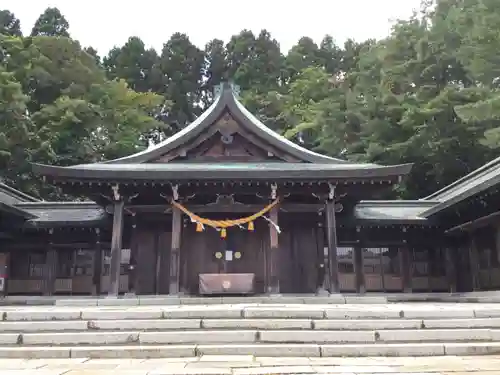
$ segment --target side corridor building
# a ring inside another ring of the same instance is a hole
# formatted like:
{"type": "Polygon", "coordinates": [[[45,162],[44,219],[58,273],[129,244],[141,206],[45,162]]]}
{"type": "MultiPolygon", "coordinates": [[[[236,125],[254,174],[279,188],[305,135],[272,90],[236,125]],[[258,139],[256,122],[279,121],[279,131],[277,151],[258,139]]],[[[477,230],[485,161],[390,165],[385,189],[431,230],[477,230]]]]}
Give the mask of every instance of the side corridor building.
{"type": "Polygon", "coordinates": [[[70,166],[33,165],[35,173],[70,194],[88,197],[88,202],[43,202],[0,183],[0,288],[4,295],[115,295],[120,293],[213,295],[232,294],[411,292],[461,292],[500,289],[500,225],[498,208],[500,180],[500,157],[430,196],[414,201],[380,201],[372,198],[401,181],[411,170],[411,165],[386,166],[354,163],[317,154],[288,141],[265,126],[239,102],[236,87],[222,83],[211,107],[188,127],[153,148],[122,158],[101,163],[70,166]]]}

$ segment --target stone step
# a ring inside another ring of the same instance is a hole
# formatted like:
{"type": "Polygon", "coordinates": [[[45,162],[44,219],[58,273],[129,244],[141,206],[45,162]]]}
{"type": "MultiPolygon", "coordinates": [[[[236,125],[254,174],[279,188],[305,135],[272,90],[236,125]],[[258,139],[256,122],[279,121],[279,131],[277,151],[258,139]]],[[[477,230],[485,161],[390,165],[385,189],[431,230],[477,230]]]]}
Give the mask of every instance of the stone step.
{"type": "Polygon", "coordinates": [[[327,296],[318,296],[310,294],[300,295],[252,296],[236,297],[232,296],[218,297],[192,297],[188,296],[182,297],[166,295],[132,296],[128,295],[117,298],[108,298],[107,296],[95,297],[27,296],[8,296],[0,298],[0,306],[49,306],[53,305],[64,306],[110,306],[155,305],[178,305],[254,303],[265,304],[286,303],[299,304],[371,304],[413,302],[428,303],[500,303],[500,292],[496,291],[487,292],[451,293],[396,293],[392,294],[370,293],[363,295],[341,294],[334,294],[327,296]]]}
{"type": "Polygon", "coordinates": [[[214,330],[230,329],[247,330],[334,330],[340,331],[345,330],[355,331],[362,330],[417,330],[440,329],[479,329],[483,328],[500,329],[500,318],[477,318],[473,319],[432,319],[428,320],[408,319],[335,320],[283,319],[166,319],[82,320],[53,321],[49,320],[41,321],[0,321],[0,332],[15,332],[19,333],[32,332],[51,332],[100,331],[154,331],[177,330],[199,330],[203,329],[214,330]]]}
{"type": "Polygon", "coordinates": [[[450,355],[455,356],[500,354],[500,342],[480,343],[401,343],[393,344],[389,343],[369,344],[326,344],[322,345],[314,344],[228,344],[206,345],[157,345],[85,346],[37,346],[15,347],[0,346],[0,358],[21,358],[26,359],[51,358],[171,358],[192,357],[206,355],[251,355],[264,357],[393,357],[436,356],[450,355]]]}
{"type": "Polygon", "coordinates": [[[213,297],[179,297],[166,295],[148,296],[124,296],[119,298],[95,297],[79,298],[43,297],[31,298],[26,301],[21,297],[10,296],[0,302],[10,303],[41,304],[54,304],[60,306],[116,306],[149,305],[195,305],[248,303],[273,304],[375,304],[411,302],[432,303],[500,303],[500,291],[493,292],[449,293],[405,293],[385,294],[369,293],[365,295],[333,294],[327,296],[305,295],[250,296],[237,297],[233,296],[213,297]]]}
{"type": "Polygon", "coordinates": [[[123,307],[48,307],[4,308],[0,313],[3,321],[53,321],[86,320],[165,319],[304,319],[320,320],[325,319],[447,319],[500,318],[500,305],[466,305],[462,304],[444,305],[393,304],[364,306],[346,305],[248,305],[241,305],[177,306],[123,307]]]}
{"type": "Polygon", "coordinates": [[[163,296],[143,296],[116,298],[82,298],[56,299],[51,302],[57,306],[149,306],[162,305],[166,306],[171,305],[206,305],[229,304],[331,304],[384,304],[388,302],[385,296],[354,296],[335,294],[328,296],[317,296],[313,295],[295,296],[284,295],[272,296],[252,296],[202,297],[185,297],[163,296]]]}
{"type": "Polygon", "coordinates": [[[500,329],[460,329],[451,329],[390,330],[360,330],[354,331],[340,330],[200,330],[182,331],[176,330],[154,331],[140,331],[136,330],[124,331],[104,331],[52,332],[0,333],[0,345],[122,345],[135,343],[146,344],[214,344],[233,343],[244,344],[267,343],[329,343],[333,344],[348,343],[441,342],[453,342],[500,341],[500,329]]]}
{"type": "Polygon", "coordinates": [[[122,306],[70,306],[0,307],[0,357],[45,358],[55,357],[134,358],[205,355],[312,356],[367,356],[460,355],[500,353],[500,306],[493,304],[413,304],[409,303],[360,305],[356,304],[276,304],[240,303],[239,304],[122,306]]]}

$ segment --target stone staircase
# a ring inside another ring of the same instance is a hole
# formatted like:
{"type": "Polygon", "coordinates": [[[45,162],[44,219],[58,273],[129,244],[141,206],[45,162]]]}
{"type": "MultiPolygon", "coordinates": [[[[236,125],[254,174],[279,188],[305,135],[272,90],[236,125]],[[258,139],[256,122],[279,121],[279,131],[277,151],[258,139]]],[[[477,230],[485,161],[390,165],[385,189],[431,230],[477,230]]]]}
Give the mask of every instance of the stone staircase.
{"type": "Polygon", "coordinates": [[[188,357],[207,355],[253,355],[261,357],[410,356],[472,355],[500,353],[500,304],[472,303],[387,303],[383,297],[353,297],[333,296],[327,297],[185,298],[160,297],[112,299],[77,299],[59,300],[52,306],[0,306],[0,358],[133,358],[188,357]]]}

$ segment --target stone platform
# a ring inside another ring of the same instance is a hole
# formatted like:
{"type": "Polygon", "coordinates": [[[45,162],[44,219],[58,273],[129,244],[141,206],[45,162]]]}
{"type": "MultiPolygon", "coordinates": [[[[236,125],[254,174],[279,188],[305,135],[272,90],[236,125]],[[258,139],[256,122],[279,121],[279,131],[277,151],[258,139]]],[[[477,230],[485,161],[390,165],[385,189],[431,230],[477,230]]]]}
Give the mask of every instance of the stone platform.
{"type": "Polygon", "coordinates": [[[266,303],[233,301],[223,305],[219,299],[210,299],[211,304],[205,304],[206,300],[187,299],[178,304],[168,304],[164,298],[94,299],[80,299],[58,300],[55,306],[5,306],[0,308],[0,358],[128,358],[139,359],[173,357],[200,357],[206,355],[242,355],[284,357],[310,357],[437,356],[500,354],[500,305],[483,303],[380,303],[376,300],[361,299],[353,300],[344,299],[343,303],[324,303],[319,297],[309,300],[301,296],[302,303],[272,303],[269,298],[266,303]]]}
{"type": "Polygon", "coordinates": [[[441,357],[416,357],[382,358],[378,357],[358,358],[322,358],[294,357],[284,358],[241,356],[203,356],[201,357],[153,359],[91,359],[87,358],[71,359],[42,359],[24,360],[18,359],[0,360],[0,374],[5,375],[139,375],[252,375],[279,374],[344,374],[354,375],[385,374],[398,375],[402,374],[427,375],[463,375],[472,373],[476,375],[498,375],[500,371],[500,357],[496,356],[480,357],[459,357],[455,356],[441,357]]]}

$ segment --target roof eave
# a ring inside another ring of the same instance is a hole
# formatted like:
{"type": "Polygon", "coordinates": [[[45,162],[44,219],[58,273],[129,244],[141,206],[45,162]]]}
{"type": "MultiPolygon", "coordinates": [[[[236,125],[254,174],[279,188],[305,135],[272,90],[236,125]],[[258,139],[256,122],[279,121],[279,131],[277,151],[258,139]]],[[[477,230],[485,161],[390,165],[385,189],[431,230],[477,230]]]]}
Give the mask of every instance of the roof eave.
{"type": "Polygon", "coordinates": [[[102,228],[109,224],[109,219],[105,217],[99,219],[82,221],[83,220],[30,220],[26,221],[23,226],[24,229],[30,229],[51,228],[74,227],[94,228],[95,227],[102,228]]]}
{"type": "Polygon", "coordinates": [[[108,168],[104,170],[101,165],[99,169],[93,169],[88,166],[84,168],[80,166],[62,167],[39,164],[32,164],[32,169],[35,174],[61,179],[99,180],[103,179],[124,180],[134,179],[143,180],[164,180],[169,181],[201,179],[206,180],[229,179],[254,180],[271,179],[275,180],[296,179],[354,179],[395,178],[399,179],[407,175],[412,168],[412,164],[407,164],[368,168],[336,170],[332,169],[316,170],[295,170],[281,171],[277,177],[277,170],[221,170],[217,171],[211,170],[188,171],[184,170],[162,170],[160,165],[158,170],[149,169],[145,170],[136,169],[128,170],[108,168]]]}
{"type": "Polygon", "coordinates": [[[356,222],[357,222],[361,225],[365,224],[382,225],[415,225],[430,226],[434,224],[431,221],[425,218],[387,218],[383,219],[379,218],[356,218],[356,222]]]}
{"type": "Polygon", "coordinates": [[[1,202],[0,203],[0,210],[6,212],[13,214],[19,217],[21,217],[25,219],[33,219],[38,217],[24,210],[14,206],[1,202]]]}
{"type": "Polygon", "coordinates": [[[500,157],[499,157],[480,167],[470,173],[448,185],[441,189],[421,199],[424,200],[439,200],[440,196],[449,192],[454,189],[467,184],[480,175],[491,172],[499,168],[500,162],[500,157]]]}
{"type": "Polygon", "coordinates": [[[34,197],[20,191],[10,186],[3,183],[0,183],[0,190],[22,202],[24,201],[27,202],[35,202],[40,201],[40,200],[34,197]]]}
{"type": "Polygon", "coordinates": [[[500,183],[500,175],[497,175],[482,183],[472,187],[457,195],[442,201],[438,204],[423,213],[424,217],[429,217],[445,211],[457,204],[472,197],[479,195],[484,192],[496,186],[500,183]]]}

